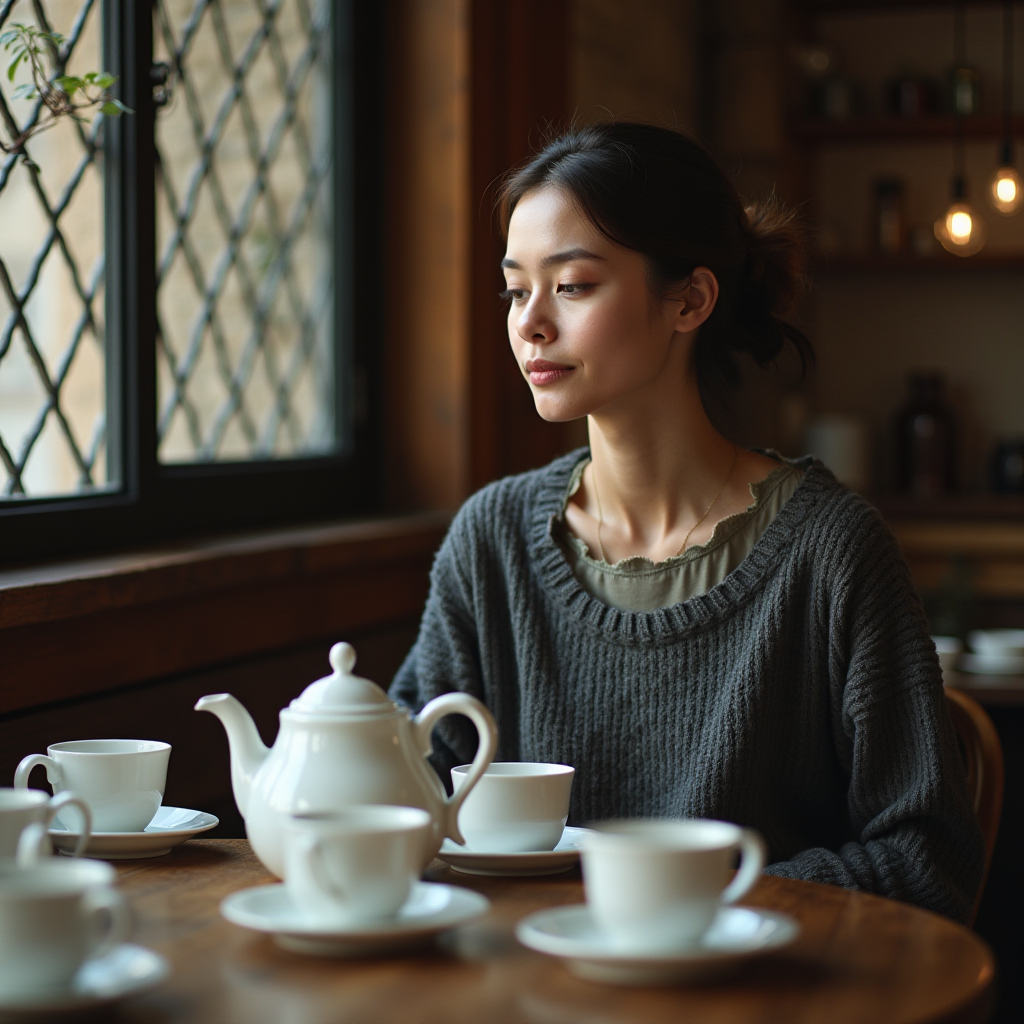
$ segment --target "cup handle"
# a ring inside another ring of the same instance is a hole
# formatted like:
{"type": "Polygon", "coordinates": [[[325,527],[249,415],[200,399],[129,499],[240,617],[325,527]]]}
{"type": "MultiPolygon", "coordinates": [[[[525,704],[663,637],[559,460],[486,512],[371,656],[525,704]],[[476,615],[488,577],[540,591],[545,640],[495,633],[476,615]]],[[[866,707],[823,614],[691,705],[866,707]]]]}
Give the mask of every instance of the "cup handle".
{"type": "Polygon", "coordinates": [[[71,792],[65,792],[53,798],[49,804],[46,821],[48,827],[53,819],[61,809],[67,806],[76,806],[83,816],[83,827],[81,831],[72,856],[79,857],[83,855],[90,839],[92,830],[92,821],[90,809],[84,800],[71,792]]]}
{"type": "Polygon", "coordinates": [[[36,866],[41,858],[49,856],[52,851],[46,831],[47,827],[45,823],[37,822],[32,822],[22,830],[17,846],[16,855],[16,863],[21,868],[30,868],[36,866]]]}
{"type": "Polygon", "coordinates": [[[767,862],[767,847],[763,839],[756,830],[743,828],[738,845],[741,851],[741,865],[734,878],[721,895],[721,903],[732,904],[746,894],[758,880],[767,862]]]}
{"type": "Polygon", "coordinates": [[[41,754],[34,754],[23,758],[16,770],[14,780],[14,788],[23,789],[28,787],[29,777],[32,771],[36,766],[41,765],[45,767],[47,779],[53,789],[54,793],[58,792],[62,782],[62,774],[59,765],[49,756],[41,754]]]}
{"type": "Polygon", "coordinates": [[[465,799],[493,760],[497,749],[497,728],[493,717],[485,705],[470,695],[462,693],[449,693],[438,697],[428,703],[413,721],[414,730],[426,755],[432,750],[431,733],[436,722],[450,714],[463,714],[471,720],[477,729],[479,739],[478,750],[462,786],[446,800],[447,816],[446,835],[461,846],[465,841],[458,827],[458,813],[465,799]]]}
{"type": "Polygon", "coordinates": [[[84,912],[91,917],[94,925],[93,938],[89,954],[90,959],[102,957],[119,945],[126,941],[130,932],[130,918],[127,906],[122,896],[112,888],[100,887],[88,890],[83,896],[84,912]],[[106,928],[103,922],[103,917],[107,918],[106,928]]]}
{"type": "Polygon", "coordinates": [[[328,897],[343,903],[347,902],[347,893],[331,878],[326,870],[323,859],[322,848],[318,837],[314,835],[305,835],[298,838],[298,844],[302,867],[305,872],[312,880],[316,889],[328,897]]]}

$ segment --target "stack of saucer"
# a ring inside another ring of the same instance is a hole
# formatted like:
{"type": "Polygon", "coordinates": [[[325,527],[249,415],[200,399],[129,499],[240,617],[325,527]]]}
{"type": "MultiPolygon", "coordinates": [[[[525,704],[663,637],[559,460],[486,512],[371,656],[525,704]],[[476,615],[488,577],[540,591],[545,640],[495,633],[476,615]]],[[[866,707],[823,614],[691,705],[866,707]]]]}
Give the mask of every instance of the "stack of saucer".
{"type": "Polygon", "coordinates": [[[1024,630],[1014,629],[994,629],[992,630],[976,630],[969,633],[967,639],[971,649],[971,653],[963,655],[960,661],[960,668],[967,672],[991,675],[1013,675],[1024,674],[1024,630]]]}

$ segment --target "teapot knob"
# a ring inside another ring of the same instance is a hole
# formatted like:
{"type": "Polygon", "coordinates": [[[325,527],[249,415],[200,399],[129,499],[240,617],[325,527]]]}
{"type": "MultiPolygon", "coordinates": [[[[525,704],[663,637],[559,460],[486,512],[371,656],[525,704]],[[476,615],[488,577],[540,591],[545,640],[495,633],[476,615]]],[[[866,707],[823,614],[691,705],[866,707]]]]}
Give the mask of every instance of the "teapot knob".
{"type": "Polygon", "coordinates": [[[346,642],[340,642],[333,645],[330,651],[329,658],[330,663],[335,672],[340,675],[350,675],[356,663],[356,652],[353,646],[346,642]]]}

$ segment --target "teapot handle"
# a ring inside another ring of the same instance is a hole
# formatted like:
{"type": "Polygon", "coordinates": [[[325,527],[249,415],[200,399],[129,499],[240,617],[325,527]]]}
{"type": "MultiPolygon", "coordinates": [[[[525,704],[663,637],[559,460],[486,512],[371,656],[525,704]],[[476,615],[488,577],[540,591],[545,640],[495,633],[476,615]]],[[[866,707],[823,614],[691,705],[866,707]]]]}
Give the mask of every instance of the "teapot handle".
{"type": "Polygon", "coordinates": [[[484,704],[472,696],[462,693],[448,693],[431,700],[412,721],[415,735],[425,757],[433,750],[431,736],[434,725],[442,718],[450,714],[463,714],[471,720],[477,729],[479,739],[478,750],[462,786],[445,803],[447,814],[446,835],[461,846],[465,841],[458,827],[458,812],[467,796],[493,760],[497,747],[497,728],[493,716],[484,704]]]}

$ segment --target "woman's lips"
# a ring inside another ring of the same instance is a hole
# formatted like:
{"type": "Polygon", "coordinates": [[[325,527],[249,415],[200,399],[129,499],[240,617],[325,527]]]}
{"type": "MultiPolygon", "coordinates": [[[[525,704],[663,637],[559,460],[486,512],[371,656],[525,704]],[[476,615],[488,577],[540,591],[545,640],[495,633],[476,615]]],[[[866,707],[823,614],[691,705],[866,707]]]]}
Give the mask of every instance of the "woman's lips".
{"type": "Polygon", "coordinates": [[[541,386],[553,383],[566,377],[573,371],[574,367],[564,364],[560,364],[541,359],[527,361],[525,365],[529,380],[532,385],[541,386]]]}

